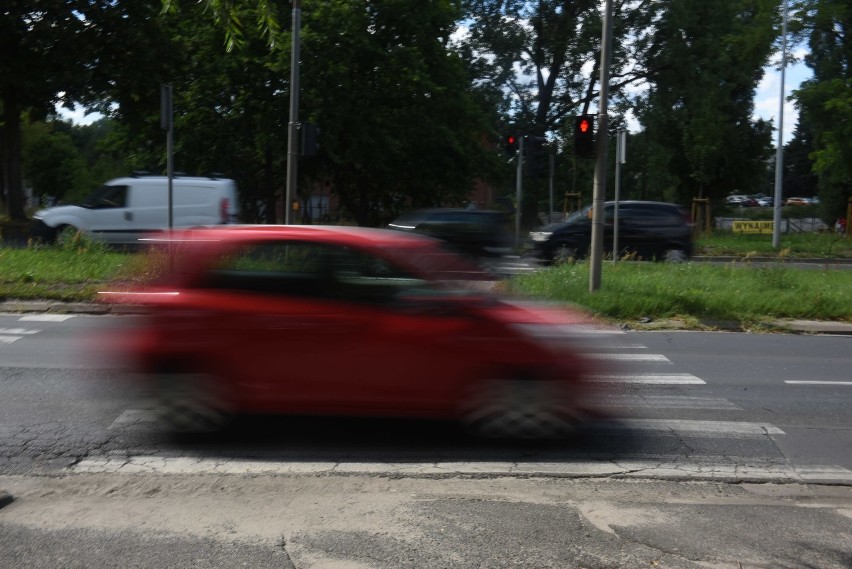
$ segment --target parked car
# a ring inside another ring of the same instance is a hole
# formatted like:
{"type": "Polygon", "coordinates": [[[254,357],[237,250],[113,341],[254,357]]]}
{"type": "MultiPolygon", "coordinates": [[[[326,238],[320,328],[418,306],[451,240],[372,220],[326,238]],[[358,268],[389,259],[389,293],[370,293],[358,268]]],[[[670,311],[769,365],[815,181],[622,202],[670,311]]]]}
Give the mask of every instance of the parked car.
{"type": "Polygon", "coordinates": [[[774,203],[774,199],[771,197],[762,197],[757,199],[758,203],[761,207],[773,207],[774,203]]]}
{"type": "Polygon", "coordinates": [[[498,257],[512,252],[513,240],[508,229],[509,219],[506,213],[500,211],[450,208],[429,208],[414,210],[402,215],[388,225],[388,229],[420,233],[441,239],[449,243],[460,252],[476,257],[498,257]]]}
{"type": "Polygon", "coordinates": [[[790,206],[802,206],[811,205],[811,202],[809,198],[799,197],[791,197],[786,200],[785,205],[790,206]]]}
{"type": "MultiPolygon", "coordinates": [[[[619,201],[618,216],[619,220],[618,251],[619,256],[631,254],[638,259],[653,260],[682,261],[688,259],[693,253],[692,226],[687,212],[675,204],[643,201],[619,201]]],[[[529,233],[534,254],[549,262],[556,262],[586,257],[591,244],[592,220],[592,206],[587,206],[571,215],[563,222],[548,225],[529,233]]],[[[607,202],[604,206],[604,226],[603,236],[605,253],[611,254],[613,249],[615,202],[607,202]]]]}
{"type": "MultiPolygon", "coordinates": [[[[169,228],[168,178],[163,176],[140,175],[109,180],[77,205],[61,205],[40,210],[34,214],[34,233],[46,243],[54,242],[66,232],[80,231],[113,245],[138,245],[140,238],[147,234],[161,232],[169,228]]],[[[239,214],[239,206],[236,185],[233,180],[214,177],[180,177],[172,178],[172,228],[183,228],[236,222],[239,214]]]]}
{"type": "Polygon", "coordinates": [[[437,239],[382,229],[324,226],[238,226],[180,232],[173,238],[176,270],[143,289],[105,293],[112,302],[134,302],[148,308],[141,325],[125,348],[130,363],[159,401],[161,418],[173,430],[193,432],[220,428],[232,414],[257,412],[308,415],[405,416],[458,419],[479,434],[503,436],[552,436],[568,431],[583,412],[584,378],[598,367],[568,344],[574,325],[588,320],[580,311],[523,304],[494,297],[481,286],[490,283],[488,276],[437,239]]]}

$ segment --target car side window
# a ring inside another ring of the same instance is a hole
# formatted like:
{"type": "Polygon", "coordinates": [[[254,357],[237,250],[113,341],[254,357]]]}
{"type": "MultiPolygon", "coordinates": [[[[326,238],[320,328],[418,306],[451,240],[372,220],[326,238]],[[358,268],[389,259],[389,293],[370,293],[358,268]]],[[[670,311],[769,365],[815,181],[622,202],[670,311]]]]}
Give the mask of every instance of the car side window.
{"type": "Polygon", "coordinates": [[[218,259],[204,280],[203,286],[269,294],[302,296],[347,301],[378,303],[390,302],[404,291],[424,284],[421,280],[411,276],[382,258],[349,247],[307,242],[283,241],[249,245],[218,259]]]}

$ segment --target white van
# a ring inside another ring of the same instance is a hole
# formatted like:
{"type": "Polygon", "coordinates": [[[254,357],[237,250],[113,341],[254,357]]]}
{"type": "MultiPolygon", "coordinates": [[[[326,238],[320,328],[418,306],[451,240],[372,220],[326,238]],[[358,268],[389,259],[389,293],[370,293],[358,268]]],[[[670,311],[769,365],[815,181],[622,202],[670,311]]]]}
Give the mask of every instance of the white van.
{"type": "MultiPolygon", "coordinates": [[[[140,237],[165,230],[169,227],[168,210],[168,178],[164,176],[136,175],[109,181],[95,191],[79,205],[63,205],[40,210],[34,214],[35,234],[45,242],[53,242],[66,230],[81,230],[110,244],[121,245],[136,245],[140,237]]],[[[239,213],[236,185],[233,180],[213,177],[181,177],[172,177],[172,228],[184,228],[237,222],[239,213]]]]}

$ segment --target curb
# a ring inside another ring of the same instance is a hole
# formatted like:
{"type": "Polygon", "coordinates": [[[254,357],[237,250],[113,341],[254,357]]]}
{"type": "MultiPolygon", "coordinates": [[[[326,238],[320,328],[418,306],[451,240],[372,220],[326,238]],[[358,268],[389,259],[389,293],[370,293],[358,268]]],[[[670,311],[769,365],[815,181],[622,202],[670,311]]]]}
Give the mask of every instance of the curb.
{"type": "MultiPolygon", "coordinates": [[[[817,321],[797,319],[778,319],[757,323],[751,327],[735,321],[720,321],[691,323],[675,319],[663,319],[638,322],[626,322],[619,326],[624,330],[654,331],[659,330],[706,331],[751,332],[756,331],[808,334],[852,335],[852,323],[829,321],[817,321]]],[[[44,313],[100,315],[124,315],[145,314],[145,307],[123,304],[105,304],[78,302],[36,301],[10,300],[0,302],[0,313],[44,313]]]]}

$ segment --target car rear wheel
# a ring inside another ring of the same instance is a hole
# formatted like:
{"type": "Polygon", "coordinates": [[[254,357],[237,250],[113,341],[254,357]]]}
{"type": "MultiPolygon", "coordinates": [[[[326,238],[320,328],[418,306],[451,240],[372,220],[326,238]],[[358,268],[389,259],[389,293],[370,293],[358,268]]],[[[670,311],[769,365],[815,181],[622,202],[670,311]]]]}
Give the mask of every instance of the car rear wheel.
{"type": "Polygon", "coordinates": [[[156,387],[159,419],[166,428],[174,433],[196,434],[213,433],[221,430],[230,422],[232,413],[220,381],[215,376],[199,373],[166,373],[158,375],[156,387]]]}
{"type": "Polygon", "coordinates": [[[668,249],[665,251],[664,260],[666,262],[677,263],[686,262],[688,259],[688,255],[684,249],[675,249],[668,249]]]}
{"type": "Polygon", "coordinates": [[[552,261],[557,264],[560,263],[565,263],[578,258],[578,251],[576,247],[566,243],[560,243],[555,246],[552,255],[552,261]]]}
{"type": "Polygon", "coordinates": [[[548,439],[565,437],[573,432],[576,416],[564,391],[554,382],[530,380],[486,380],[475,385],[462,404],[462,420],[468,431],[477,436],[488,438],[533,439],[548,439]]]}

